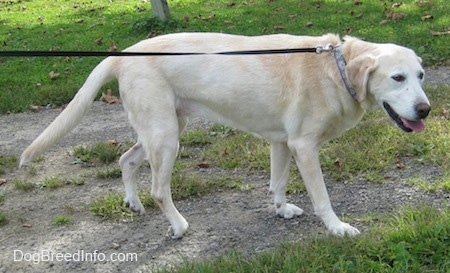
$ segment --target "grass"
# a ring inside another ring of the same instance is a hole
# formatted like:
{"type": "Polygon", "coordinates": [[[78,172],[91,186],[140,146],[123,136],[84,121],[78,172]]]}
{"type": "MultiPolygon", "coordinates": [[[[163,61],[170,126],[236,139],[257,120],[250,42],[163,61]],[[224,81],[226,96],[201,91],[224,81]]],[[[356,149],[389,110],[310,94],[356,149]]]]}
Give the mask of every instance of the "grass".
{"type": "MultiPolygon", "coordinates": [[[[188,174],[184,171],[176,171],[172,178],[171,183],[172,196],[174,200],[180,200],[202,196],[206,194],[215,192],[220,189],[234,189],[246,191],[251,189],[251,187],[242,183],[239,178],[226,178],[210,177],[206,178],[199,175],[192,174],[188,174]]],[[[132,212],[123,201],[124,197],[123,195],[116,192],[110,192],[105,196],[101,196],[92,202],[89,207],[92,214],[100,217],[105,220],[132,219],[134,218],[132,212]]],[[[142,203],[147,208],[156,208],[157,206],[152,197],[150,191],[143,191],[138,193],[142,203]]]]}
{"type": "Polygon", "coordinates": [[[312,238],[301,244],[288,243],[282,244],[274,251],[248,256],[243,255],[237,251],[228,254],[218,258],[197,263],[187,263],[172,269],[158,271],[175,273],[194,272],[314,272],[375,272],[379,273],[390,272],[450,272],[450,250],[449,246],[450,230],[450,211],[448,207],[441,211],[430,207],[424,206],[420,208],[409,208],[388,217],[369,231],[355,238],[342,238],[336,237],[312,238]]]}
{"type": "Polygon", "coordinates": [[[96,173],[96,177],[102,179],[110,179],[119,178],[122,176],[122,172],[120,168],[118,167],[105,167],[103,168],[97,169],[96,173]]]}
{"type": "Polygon", "coordinates": [[[52,222],[54,225],[59,226],[68,225],[72,223],[72,218],[69,216],[63,215],[59,215],[55,217],[52,222]]]}
{"type": "Polygon", "coordinates": [[[62,186],[65,182],[63,178],[59,176],[52,176],[50,177],[46,177],[42,182],[38,183],[38,186],[42,188],[56,189],[62,186]]]}
{"type": "MultiPolygon", "coordinates": [[[[449,8],[445,0],[429,1],[430,5],[419,5],[412,1],[405,1],[400,5],[394,7],[392,1],[371,0],[367,1],[274,1],[260,0],[236,2],[226,0],[212,1],[197,1],[177,0],[169,1],[173,20],[163,23],[153,18],[149,3],[139,0],[126,0],[106,1],[94,0],[74,3],[66,1],[9,1],[0,3],[1,22],[0,35],[0,50],[65,50],[106,51],[114,46],[121,50],[147,37],[167,33],[191,31],[203,31],[224,32],[248,35],[256,35],[276,33],[286,33],[302,35],[319,35],[330,32],[342,35],[349,34],[376,42],[396,42],[412,48],[422,56],[426,65],[449,64],[448,57],[450,55],[447,35],[433,36],[432,32],[441,32],[446,31],[450,22],[448,15],[449,8]],[[402,14],[402,18],[397,20],[391,19],[393,13],[402,14]],[[426,14],[432,15],[432,19],[421,19],[426,14]]],[[[4,75],[14,75],[14,77],[0,77],[0,85],[3,90],[0,94],[0,113],[25,111],[32,105],[60,105],[68,102],[84,81],[89,73],[102,58],[72,58],[0,58],[0,66],[4,75]],[[57,77],[49,77],[51,71],[60,75],[57,77]]],[[[102,91],[110,89],[117,91],[117,83],[110,83],[102,91]]]]}
{"type": "Polygon", "coordinates": [[[18,179],[14,179],[13,182],[15,188],[24,191],[28,191],[32,190],[35,186],[35,184],[29,181],[22,180],[18,179]]]}
{"type": "Polygon", "coordinates": [[[121,155],[123,153],[129,148],[128,144],[119,144],[114,141],[110,141],[106,142],[99,142],[92,145],[86,146],[78,146],[74,148],[72,154],[77,158],[76,162],[85,163],[96,164],[94,163],[109,164],[115,162],[121,155]]]}
{"type": "Polygon", "coordinates": [[[18,164],[17,157],[13,156],[6,156],[0,155],[0,175],[4,174],[14,169],[17,165],[18,164]]]}
{"type": "Polygon", "coordinates": [[[7,224],[8,222],[8,220],[6,214],[2,212],[0,212],[0,227],[7,224]]]}

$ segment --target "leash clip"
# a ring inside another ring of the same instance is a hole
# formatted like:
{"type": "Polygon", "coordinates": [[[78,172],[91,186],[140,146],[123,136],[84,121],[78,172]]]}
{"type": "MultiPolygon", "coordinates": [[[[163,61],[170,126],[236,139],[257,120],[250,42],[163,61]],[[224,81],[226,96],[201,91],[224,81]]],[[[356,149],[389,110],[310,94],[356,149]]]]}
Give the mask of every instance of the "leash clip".
{"type": "Polygon", "coordinates": [[[316,54],[322,54],[324,52],[330,52],[334,51],[335,47],[331,44],[327,44],[325,47],[321,46],[317,46],[316,49],[316,54]]]}

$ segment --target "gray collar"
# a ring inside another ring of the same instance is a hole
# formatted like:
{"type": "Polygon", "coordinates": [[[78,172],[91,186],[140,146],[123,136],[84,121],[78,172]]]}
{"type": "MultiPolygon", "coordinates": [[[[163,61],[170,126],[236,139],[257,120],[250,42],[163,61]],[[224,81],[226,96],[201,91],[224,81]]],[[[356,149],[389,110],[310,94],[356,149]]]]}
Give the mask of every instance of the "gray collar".
{"type": "Polygon", "coordinates": [[[347,76],[345,68],[346,66],[346,62],[342,53],[341,49],[338,45],[333,51],[333,52],[338,68],[340,74],[344,84],[347,90],[352,97],[356,100],[357,100],[356,96],[356,92],[352,85],[351,84],[347,76]]]}

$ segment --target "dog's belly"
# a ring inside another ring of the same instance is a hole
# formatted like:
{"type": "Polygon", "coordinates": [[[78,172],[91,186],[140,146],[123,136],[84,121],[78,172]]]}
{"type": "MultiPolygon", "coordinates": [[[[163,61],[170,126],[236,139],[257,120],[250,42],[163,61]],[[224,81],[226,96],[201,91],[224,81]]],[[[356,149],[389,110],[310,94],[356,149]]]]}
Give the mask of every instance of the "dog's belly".
{"type": "Polygon", "coordinates": [[[222,106],[214,105],[206,105],[195,101],[183,99],[179,101],[177,108],[177,115],[181,117],[202,118],[217,123],[235,128],[247,132],[251,133],[257,137],[273,141],[287,141],[288,135],[281,118],[276,115],[264,115],[262,111],[246,111],[242,109],[230,109],[222,106]]]}

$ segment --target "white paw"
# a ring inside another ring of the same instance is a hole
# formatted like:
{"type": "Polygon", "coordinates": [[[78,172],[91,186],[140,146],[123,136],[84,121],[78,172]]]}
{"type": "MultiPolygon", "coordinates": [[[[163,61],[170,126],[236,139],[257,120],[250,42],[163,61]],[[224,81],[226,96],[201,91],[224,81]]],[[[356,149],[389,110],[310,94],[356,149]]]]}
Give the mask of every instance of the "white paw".
{"type": "Polygon", "coordinates": [[[169,227],[166,233],[166,236],[171,238],[174,239],[181,239],[187,230],[189,226],[189,225],[186,220],[182,219],[184,220],[180,225],[174,226],[169,226],[169,227]]]}
{"type": "Polygon", "coordinates": [[[360,231],[347,223],[341,222],[338,223],[338,224],[328,227],[328,229],[331,233],[332,234],[338,236],[347,236],[345,235],[351,236],[355,236],[361,233],[360,232],[360,231]]]}
{"type": "Polygon", "coordinates": [[[302,215],[303,214],[303,210],[300,208],[292,204],[287,203],[285,206],[282,206],[278,208],[276,208],[276,211],[277,215],[281,217],[286,219],[290,219],[296,216],[302,215]]]}
{"type": "Polygon", "coordinates": [[[135,198],[130,197],[126,197],[124,200],[125,203],[127,207],[131,209],[131,210],[140,214],[141,215],[145,214],[145,209],[140,201],[138,197],[133,197],[135,198]]]}

